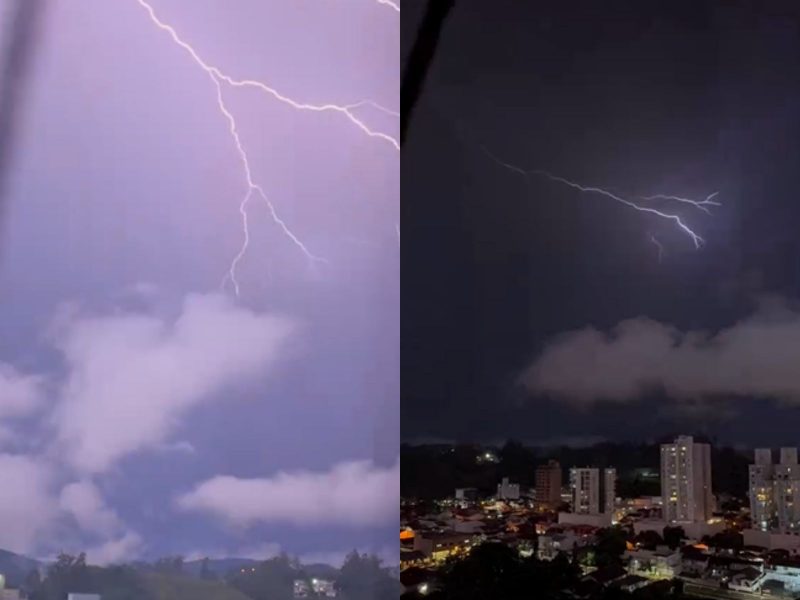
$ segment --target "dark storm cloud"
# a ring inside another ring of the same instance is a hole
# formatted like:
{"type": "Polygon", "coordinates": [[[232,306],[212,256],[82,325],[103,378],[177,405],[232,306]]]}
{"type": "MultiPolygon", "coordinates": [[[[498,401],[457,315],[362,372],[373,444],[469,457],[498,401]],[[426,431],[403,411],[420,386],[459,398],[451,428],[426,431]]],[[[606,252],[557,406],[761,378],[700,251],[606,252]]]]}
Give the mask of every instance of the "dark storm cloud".
{"type": "MultiPolygon", "coordinates": [[[[757,356],[751,383],[743,370],[730,382],[711,380],[699,365],[686,364],[674,387],[687,390],[679,402],[671,402],[660,386],[661,370],[636,366],[635,380],[607,383],[612,399],[628,393],[628,401],[578,402],[532,393],[519,385],[520,374],[564,332],[578,332],[597,347],[621,352],[616,338],[645,341],[669,357],[697,354],[709,372],[721,362],[742,364],[746,347],[732,338],[748,326],[755,336],[778,335],[781,328],[758,325],[765,313],[753,310],[752,295],[769,292],[800,299],[800,245],[797,241],[800,135],[796,63],[800,56],[796,4],[690,3],[583,2],[465,2],[458,3],[447,25],[403,154],[403,346],[402,438],[493,441],[510,437],[533,441],[595,434],[611,439],[641,439],[705,427],[733,442],[766,443],[753,424],[768,424],[774,439],[794,440],[800,409],[764,396],[785,398],[796,392],[788,365],[771,388],[760,378],[778,367],[757,356]],[[509,162],[637,196],[664,193],[700,197],[719,189],[722,205],[712,217],[693,210],[682,213],[708,242],[698,251],[670,226],[600,198],[537,179],[530,182],[491,161],[475,141],[509,162]],[[757,398],[706,398],[708,394],[762,394],[757,398]],[[661,262],[648,235],[653,234],[666,248],[661,262]],[[738,417],[716,424],[721,406],[738,417]],[[704,392],[700,399],[688,396],[696,387],[704,392]],[[475,139],[467,141],[458,124],[475,139]]],[[[403,37],[412,40],[418,24],[406,11],[403,37]]],[[[784,368],[781,348],[765,350],[784,368]]],[[[796,309],[789,309],[788,329],[794,328],[796,309]]]]}
{"type": "Polygon", "coordinates": [[[769,397],[794,402],[800,401],[800,371],[796,368],[800,353],[800,312],[783,302],[772,299],[763,303],[754,314],[730,326],[713,333],[700,330],[681,331],[672,326],[643,317],[622,321],[608,333],[589,327],[564,334],[552,342],[523,374],[522,382],[530,391],[558,396],[577,403],[589,403],[597,401],[632,401],[655,389],[662,389],[671,398],[682,399],[721,395],[769,397]]]}

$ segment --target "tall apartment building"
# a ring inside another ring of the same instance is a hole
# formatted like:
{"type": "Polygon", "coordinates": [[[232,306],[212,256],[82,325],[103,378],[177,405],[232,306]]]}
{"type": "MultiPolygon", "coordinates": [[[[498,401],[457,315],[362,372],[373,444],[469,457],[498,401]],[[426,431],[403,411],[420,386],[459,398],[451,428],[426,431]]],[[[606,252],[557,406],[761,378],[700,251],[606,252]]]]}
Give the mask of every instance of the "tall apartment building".
{"type": "Polygon", "coordinates": [[[519,484],[513,483],[510,482],[509,478],[503,478],[501,482],[497,487],[497,498],[504,500],[518,500],[520,497],[520,488],[519,484]]]}
{"type": "Polygon", "coordinates": [[[555,510],[561,503],[562,470],[560,464],[556,461],[551,459],[548,463],[537,467],[535,479],[536,485],[536,504],[541,508],[555,510]]]}
{"type": "Polygon", "coordinates": [[[756,529],[767,531],[775,529],[777,525],[775,516],[773,467],[771,449],[755,449],[755,464],[749,465],[749,490],[752,526],[756,529]]]}
{"type": "Polygon", "coordinates": [[[705,443],[695,443],[691,436],[679,436],[673,444],[661,444],[661,482],[664,520],[670,523],[685,523],[706,521],[711,518],[713,510],[713,500],[711,482],[711,470],[710,445],[705,443]]]}
{"type": "Polygon", "coordinates": [[[616,494],[616,470],[612,468],[603,469],[593,468],[571,468],[570,473],[570,488],[572,496],[572,512],[579,514],[589,514],[594,515],[612,513],[614,509],[616,494]]]}
{"type": "Polygon", "coordinates": [[[780,453],[780,463],[772,464],[771,449],[756,449],[755,454],[755,464],[749,466],[750,503],[753,527],[760,530],[787,533],[800,532],[800,467],[796,448],[781,448],[780,453]]]}

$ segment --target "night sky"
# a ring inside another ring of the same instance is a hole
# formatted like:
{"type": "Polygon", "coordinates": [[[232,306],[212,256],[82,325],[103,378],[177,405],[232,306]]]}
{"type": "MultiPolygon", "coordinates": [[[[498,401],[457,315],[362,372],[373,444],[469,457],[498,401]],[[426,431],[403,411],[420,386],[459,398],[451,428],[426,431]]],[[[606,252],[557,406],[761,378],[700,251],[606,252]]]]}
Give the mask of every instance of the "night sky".
{"type": "MultiPolygon", "coordinates": [[[[644,440],[676,431],[704,431],[729,444],[798,445],[800,382],[800,316],[796,305],[800,292],[800,202],[800,7],[790,2],[488,2],[461,0],[450,15],[402,156],[402,439],[411,442],[442,440],[494,442],[513,437],[531,443],[585,443],[600,439],[644,440]],[[670,222],[637,212],[601,196],[583,193],[540,177],[525,178],[495,163],[480,147],[523,169],[537,169],[633,198],[664,193],[701,200],[716,190],[721,205],[709,216],[685,204],[665,202],[657,206],[678,214],[707,241],[699,250],[670,222]],[[661,263],[651,235],[665,247],[661,263]]],[[[409,51],[423,3],[406,2],[402,22],[403,56],[409,51]]]]}

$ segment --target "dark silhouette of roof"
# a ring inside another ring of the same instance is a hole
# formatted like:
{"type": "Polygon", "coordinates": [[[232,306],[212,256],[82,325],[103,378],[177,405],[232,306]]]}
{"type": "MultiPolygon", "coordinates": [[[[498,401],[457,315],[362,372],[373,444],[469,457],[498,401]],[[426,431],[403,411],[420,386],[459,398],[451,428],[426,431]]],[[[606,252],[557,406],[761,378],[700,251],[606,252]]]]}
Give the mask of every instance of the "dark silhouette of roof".
{"type": "Polygon", "coordinates": [[[618,579],[624,578],[627,574],[626,569],[620,565],[609,565],[611,566],[601,568],[588,575],[587,578],[593,579],[593,580],[602,585],[606,585],[618,579]]]}
{"type": "Polygon", "coordinates": [[[433,571],[417,567],[412,567],[405,570],[400,573],[400,580],[403,586],[408,587],[415,586],[433,579],[437,576],[433,571]]]}
{"type": "Polygon", "coordinates": [[[643,583],[649,580],[645,578],[637,575],[628,575],[614,582],[614,586],[619,587],[626,587],[643,583]]]}

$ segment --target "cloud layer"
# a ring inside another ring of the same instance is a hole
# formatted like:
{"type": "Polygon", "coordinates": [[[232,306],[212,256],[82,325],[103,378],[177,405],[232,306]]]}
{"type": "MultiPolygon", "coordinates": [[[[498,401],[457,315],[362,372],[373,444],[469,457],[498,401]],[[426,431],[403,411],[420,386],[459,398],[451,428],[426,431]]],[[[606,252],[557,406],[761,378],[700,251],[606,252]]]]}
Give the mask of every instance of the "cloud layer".
{"type": "Polygon", "coordinates": [[[184,412],[227,386],[249,377],[266,372],[274,362],[293,328],[291,321],[281,317],[257,314],[237,306],[220,295],[187,296],[181,313],[173,323],[150,315],[128,314],[86,318],[73,317],[63,327],[57,343],[69,368],[69,377],[52,422],[57,431],[57,439],[71,464],[82,472],[95,473],[104,471],[127,454],[164,443],[174,423],[184,412]]]}
{"type": "Polygon", "coordinates": [[[119,312],[106,316],[83,316],[73,307],[60,313],[51,339],[63,356],[67,374],[63,380],[50,379],[47,384],[54,396],[49,404],[43,402],[45,377],[25,375],[0,362],[0,440],[14,440],[18,435],[9,425],[39,409],[46,413],[27,435],[54,438],[53,443],[26,454],[0,454],[0,548],[21,552],[35,552],[40,543],[75,545],[75,540],[87,540],[94,544],[86,551],[91,561],[100,564],[132,558],[143,548],[143,539],[127,527],[118,513],[109,507],[90,475],[99,476],[131,453],[144,450],[194,452],[190,443],[173,441],[168,436],[187,411],[227,387],[269,371],[293,331],[294,323],[282,317],[255,313],[217,294],[187,296],[176,318],[172,319],[141,312],[119,312]]]}
{"type": "MultiPolygon", "coordinates": [[[[224,398],[219,392],[269,372],[283,353],[296,323],[283,317],[253,312],[220,295],[188,295],[174,318],[167,318],[153,309],[123,310],[99,316],[83,315],[74,305],[59,313],[49,338],[63,358],[64,377],[28,376],[0,363],[0,429],[38,410],[44,417],[29,425],[31,435],[46,442],[29,447],[28,454],[0,454],[0,548],[35,554],[38,548],[85,549],[91,563],[102,564],[134,559],[145,550],[144,540],[106,501],[98,483],[127,456],[143,451],[195,453],[189,441],[177,441],[170,435],[197,404],[224,398]],[[44,382],[52,396],[45,403],[44,382]]],[[[354,527],[381,525],[397,520],[399,489],[399,462],[387,467],[359,460],[336,464],[326,471],[281,472],[271,477],[245,479],[227,475],[211,476],[177,499],[172,508],[209,516],[233,526],[281,522],[304,526],[328,525],[354,527]]],[[[271,544],[256,548],[239,548],[240,552],[261,557],[277,553],[279,545],[271,544]]]]}
{"type": "Polygon", "coordinates": [[[794,402],[800,400],[800,313],[781,302],[764,303],[754,314],[729,327],[714,333],[699,331],[682,331],[644,317],[622,321],[609,333],[587,328],[567,333],[554,340],[523,374],[520,381],[532,392],[552,395],[580,404],[586,404],[601,400],[623,402],[636,399],[649,390],[658,389],[677,399],[691,399],[721,395],[742,395],[768,397],[794,402]]]}
{"type": "Polygon", "coordinates": [[[103,565],[124,563],[138,556],[143,546],[143,540],[136,532],[127,532],[119,537],[99,544],[86,550],[87,561],[91,564],[103,565]]]}
{"type": "Polygon", "coordinates": [[[70,483],[62,489],[59,502],[61,509],[71,515],[83,530],[103,535],[112,535],[122,526],[117,514],[106,506],[100,492],[94,484],[88,481],[70,483]]]}
{"type": "Polygon", "coordinates": [[[376,466],[370,461],[341,462],[325,472],[300,471],[289,473],[279,473],[271,478],[242,479],[230,476],[218,476],[201,483],[192,491],[178,498],[177,505],[184,510],[206,512],[234,525],[244,526],[258,522],[288,522],[300,525],[334,524],[349,525],[368,525],[383,524],[397,517],[399,492],[399,462],[389,469],[376,466]]]}

